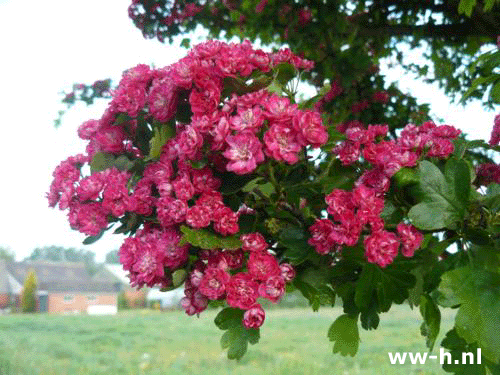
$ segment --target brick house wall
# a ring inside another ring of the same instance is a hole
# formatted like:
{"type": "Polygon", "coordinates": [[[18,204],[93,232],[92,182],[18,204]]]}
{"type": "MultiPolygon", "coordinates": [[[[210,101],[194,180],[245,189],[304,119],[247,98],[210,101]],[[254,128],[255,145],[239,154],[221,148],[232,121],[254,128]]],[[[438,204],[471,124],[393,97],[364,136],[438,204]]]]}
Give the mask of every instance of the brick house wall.
{"type": "Polygon", "coordinates": [[[0,294],[0,309],[3,309],[8,307],[9,305],[9,301],[10,299],[8,294],[0,294]]]}
{"type": "Polygon", "coordinates": [[[143,289],[139,290],[133,289],[128,289],[124,291],[124,294],[129,308],[139,307],[145,307],[146,299],[146,293],[143,289]]]}
{"type": "Polygon", "coordinates": [[[96,304],[103,305],[110,305],[117,306],[117,298],[116,294],[94,294],[90,293],[86,294],[64,293],[58,294],[49,294],[48,299],[48,312],[51,313],[74,313],[72,312],[86,313],[88,306],[96,304]]]}

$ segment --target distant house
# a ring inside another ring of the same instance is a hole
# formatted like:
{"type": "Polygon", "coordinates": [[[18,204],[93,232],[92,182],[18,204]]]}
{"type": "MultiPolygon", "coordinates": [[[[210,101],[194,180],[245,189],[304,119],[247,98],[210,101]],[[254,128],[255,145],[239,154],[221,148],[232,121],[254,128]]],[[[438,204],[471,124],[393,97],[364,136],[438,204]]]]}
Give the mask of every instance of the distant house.
{"type": "Polygon", "coordinates": [[[148,288],[143,288],[139,290],[130,286],[130,281],[128,277],[128,272],[124,270],[121,264],[105,264],[93,277],[94,280],[108,279],[112,279],[120,292],[123,293],[129,308],[137,308],[146,307],[146,297],[148,293],[148,288]]]}
{"type": "Polygon", "coordinates": [[[117,295],[120,287],[110,278],[93,279],[87,272],[83,263],[37,261],[27,262],[8,262],[0,259],[0,309],[5,308],[12,304],[16,305],[19,303],[25,278],[29,271],[33,269],[36,273],[38,284],[37,294],[38,308],[39,312],[60,313],[112,313],[117,311],[117,295]]]}

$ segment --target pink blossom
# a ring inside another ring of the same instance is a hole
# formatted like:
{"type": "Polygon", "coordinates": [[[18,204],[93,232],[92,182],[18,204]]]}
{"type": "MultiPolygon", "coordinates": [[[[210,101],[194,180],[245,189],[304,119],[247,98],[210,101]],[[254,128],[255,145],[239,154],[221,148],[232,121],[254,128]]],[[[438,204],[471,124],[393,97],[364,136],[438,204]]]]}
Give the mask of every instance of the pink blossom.
{"type": "Polygon", "coordinates": [[[285,293],[285,282],[284,278],[280,275],[275,275],[273,276],[269,276],[263,283],[259,285],[259,296],[268,299],[272,302],[275,303],[279,302],[285,293]]]}
{"type": "Polygon", "coordinates": [[[262,145],[254,134],[246,133],[242,133],[232,136],[227,136],[226,141],[229,147],[223,154],[229,161],[226,169],[240,175],[249,173],[256,169],[258,164],[264,161],[264,155],[262,151],[262,145]]]}
{"type": "Polygon", "coordinates": [[[320,115],[318,112],[310,110],[302,110],[297,112],[293,118],[293,124],[294,128],[299,134],[303,145],[310,145],[315,148],[322,146],[328,141],[328,134],[324,126],[320,115]]]}
{"type": "Polygon", "coordinates": [[[298,160],[298,152],[301,150],[302,146],[296,136],[296,132],[287,126],[279,124],[273,124],[264,135],[264,140],[266,147],[265,151],[267,155],[278,161],[285,161],[290,164],[295,164],[298,160]]]}
{"type": "Polygon", "coordinates": [[[219,233],[225,236],[234,234],[239,231],[238,219],[238,215],[232,211],[229,207],[225,207],[218,209],[215,213],[213,217],[214,223],[214,230],[219,233]]]}
{"type": "Polygon", "coordinates": [[[281,263],[283,264],[280,264],[281,275],[285,281],[285,282],[289,282],[293,280],[295,278],[296,274],[295,270],[294,269],[291,264],[285,263],[281,263]]]}
{"type": "Polygon", "coordinates": [[[334,224],[330,220],[326,219],[319,219],[308,229],[311,233],[312,237],[307,241],[311,246],[315,247],[316,252],[323,255],[327,254],[333,250],[334,243],[330,239],[330,235],[334,228],[334,224]]]}
{"type": "Polygon", "coordinates": [[[376,264],[383,268],[392,263],[394,258],[397,256],[400,243],[398,237],[394,233],[383,230],[373,233],[365,238],[364,243],[366,257],[368,262],[376,264]]]}
{"type": "Polygon", "coordinates": [[[239,132],[248,131],[253,133],[257,132],[262,125],[264,119],[262,111],[259,107],[256,107],[237,112],[239,113],[230,119],[230,128],[239,132]]]}
{"type": "Polygon", "coordinates": [[[423,240],[423,235],[412,225],[408,225],[403,223],[399,223],[397,227],[397,231],[399,235],[401,242],[403,246],[402,248],[402,252],[405,257],[413,257],[415,250],[419,248],[421,243],[423,240]]]}
{"type": "Polygon", "coordinates": [[[495,146],[499,144],[500,142],[500,114],[497,114],[494,119],[494,123],[489,142],[490,146],[495,146]]]}
{"type": "Polygon", "coordinates": [[[240,236],[240,240],[241,240],[243,244],[242,249],[249,252],[263,252],[267,250],[269,246],[262,234],[257,232],[253,232],[255,233],[251,233],[245,234],[240,236]]]}
{"type": "Polygon", "coordinates": [[[211,212],[208,207],[200,205],[196,205],[189,208],[186,215],[186,223],[190,226],[194,228],[204,228],[210,225],[211,217],[211,212]]]}
{"type": "Polygon", "coordinates": [[[256,304],[249,309],[245,311],[243,318],[243,324],[246,329],[256,329],[260,327],[264,323],[265,317],[265,312],[259,304],[256,304]]]}
{"type": "Polygon", "coordinates": [[[233,275],[226,287],[227,298],[226,299],[229,306],[239,308],[245,310],[252,308],[259,296],[258,291],[259,285],[248,273],[238,273],[233,275]]]}
{"type": "Polygon", "coordinates": [[[226,286],[230,279],[230,275],[225,271],[219,268],[207,268],[204,273],[200,283],[199,289],[201,293],[205,295],[208,299],[215,300],[220,298],[225,294],[226,286]]]}
{"type": "Polygon", "coordinates": [[[271,276],[281,275],[281,270],[277,261],[275,257],[271,255],[264,252],[251,252],[247,263],[248,273],[256,280],[265,280],[271,276]]]}

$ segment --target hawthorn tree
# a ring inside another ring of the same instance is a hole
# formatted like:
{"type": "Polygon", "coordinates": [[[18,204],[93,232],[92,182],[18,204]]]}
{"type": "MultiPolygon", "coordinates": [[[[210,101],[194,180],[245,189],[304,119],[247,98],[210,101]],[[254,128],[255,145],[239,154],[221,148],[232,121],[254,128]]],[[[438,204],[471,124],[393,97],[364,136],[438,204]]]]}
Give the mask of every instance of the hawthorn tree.
{"type": "Polygon", "coordinates": [[[495,44],[499,13],[496,1],[293,1],[134,1],[128,12],[145,36],[167,41],[202,24],[213,35],[228,38],[240,36],[278,47],[285,42],[290,48],[267,53],[256,49],[247,41],[237,44],[210,41],[196,46],[180,61],[162,69],[139,65],[124,73],[102,118],[83,123],[77,134],[88,143],[86,153],[68,158],[56,168],[48,196],[50,205],[67,211],[71,227],[89,235],[88,244],[113,227],[127,236],[118,255],[134,286],[184,287],[183,307],[189,315],[200,314],[208,305],[223,306],[214,323],[225,332],[221,341],[230,358],[242,358],[249,344],[257,343],[265,315],[258,298],[278,303],[286,291],[299,290],[315,310],[341,299],[344,313],[333,322],[327,334],[335,353],[354,356],[359,346],[360,329],[377,329],[382,314],[398,303],[419,307],[423,319],[422,333],[432,350],[440,329],[440,308],[458,309],[454,327],[440,344],[451,351],[454,361],[443,369],[460,374],[471,369],[453,364],[464,352],[482,348],[482,361],[473,368],[475,375],[500,372],[500,272],[500,169],[491,158],[500,148],[500,116],[496,118],[490,142],[469,139],[453,126],[430,122],[427,108],[387,83],[377,67],[382,58],[394,55],[403,66],[430,81],[436,81],[451,95],[466,101],[476,97],[493,107],[499,98],[497,67],[500,60],[495,44]],[[404,48],[423,47],[429,64],[405,60],[404,48]],[[306,99],[296,89],[300,79],[315,86],[318,94],[306,99]],[[91,175],[83,175],[83,165],[90,165],[91,175]]]}

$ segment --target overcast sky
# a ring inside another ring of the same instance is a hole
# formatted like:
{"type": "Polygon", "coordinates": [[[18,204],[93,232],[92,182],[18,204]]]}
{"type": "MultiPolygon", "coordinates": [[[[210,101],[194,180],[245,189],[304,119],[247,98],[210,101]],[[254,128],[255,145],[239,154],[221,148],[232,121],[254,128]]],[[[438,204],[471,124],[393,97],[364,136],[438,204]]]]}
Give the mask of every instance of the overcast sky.
{"type": "MultiPolygon", "coordinates": [[[[73,82],[90,83],[97,79],[112,77],[116,81],[124,70],[140,63],[153,64],[159,67],[172,63],[185,55],[184,49],[161,44],[154,40],[145,40],[128,17],[127,10],[130,0],[104,1],[100,0],[72,1],[62,0],[0,0],[0,106],[1,110],[0,161],[0,246],[8,247],[14,251],[18,260],[28,256],[34,248],[51,244],[93,250],[100,262],[106,253],[120,246],[122,238],[110,233],[93,245],[87,246],[80,244],[86,236],[70,229],[65,212],[49,208],[45,196],[52,178],[51,173],[61,160],[84,150],[84,143],[77,138],[76,129],[86,119],[99,117],[105,107],[105,102],[89,107],[81,105],[67,113],[60,128],[54,129],[53,121],[62,105],[59,92],[70,88],[73,82]]],[[[470,139],[488,139],[495,113],[484,111],[478,103],[463,108],[449,105],[449,100],[437,88],[414,81],[395,70],[387,73],[391,80],[399,80],[399,87],[414,94],[422,103],[429,102],[434,113],[467,133],[475,133],[470,139]]]]}

